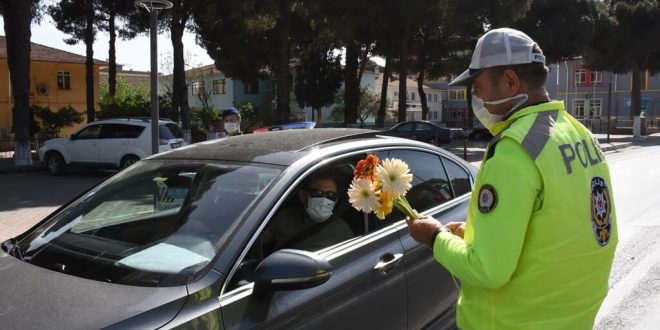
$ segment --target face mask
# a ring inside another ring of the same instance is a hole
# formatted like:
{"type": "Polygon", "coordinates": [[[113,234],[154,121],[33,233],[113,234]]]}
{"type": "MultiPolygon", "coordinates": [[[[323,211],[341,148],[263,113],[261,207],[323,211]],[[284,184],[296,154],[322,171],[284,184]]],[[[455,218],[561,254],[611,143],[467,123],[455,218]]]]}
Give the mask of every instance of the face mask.
{"type": "Polygon", "coordinates": [[[307,213],[312,220],[318,223],[321,223],[328,219],[332,214],[335,205],[335,201],[322,197],[309,197],[307,203],[307,213]]]}
{"type": "Polygon", "coordinates": [[[472,108],[475,115],[485,128],[489,130],[496,124],[502,121],[505,116],[509,115],[513,111],[526,102],[528,98],[528,94],[520,94],[515,96],[493,101],[484,102],[483,99],[476,97],[473,93],[472,98],[472,108]],[[492,114],[486,109],[485,104],[496,105],[504,103],[518,98],[522,99],[513,106],[506,114],[502,115],[498,115],[492,114]]]}
{"type": "Polygon", "coordinates": [[[234,133],[238,131],[238,123],[230,122],[226,123],[224,123],[224,129],[230,134],[234,133]]]}

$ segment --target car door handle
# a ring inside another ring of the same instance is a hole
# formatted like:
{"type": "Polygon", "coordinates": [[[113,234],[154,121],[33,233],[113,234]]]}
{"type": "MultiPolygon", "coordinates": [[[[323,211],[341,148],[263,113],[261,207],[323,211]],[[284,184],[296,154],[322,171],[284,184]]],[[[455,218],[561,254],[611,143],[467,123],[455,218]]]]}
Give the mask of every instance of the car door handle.
{"type": "Polygon", "coordinates": [[[400,262],[404,254],[395,254],[387,253],[381,257],[379,262],[374,266],[373,270],[380,275],[385,276],[395,268],[400,262]]]}

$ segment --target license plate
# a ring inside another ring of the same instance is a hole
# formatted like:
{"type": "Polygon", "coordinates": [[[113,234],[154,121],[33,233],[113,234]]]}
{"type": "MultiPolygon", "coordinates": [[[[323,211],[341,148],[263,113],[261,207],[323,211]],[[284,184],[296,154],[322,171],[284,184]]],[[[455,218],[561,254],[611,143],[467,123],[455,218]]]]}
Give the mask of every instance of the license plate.
{"type": "Polygon", "coordinates": [[[182,146],[183,146],[183,142],[176,142],[178,143],[174,143],[170,144],[170,145],[172,149],[178,148],[182,146]]]}

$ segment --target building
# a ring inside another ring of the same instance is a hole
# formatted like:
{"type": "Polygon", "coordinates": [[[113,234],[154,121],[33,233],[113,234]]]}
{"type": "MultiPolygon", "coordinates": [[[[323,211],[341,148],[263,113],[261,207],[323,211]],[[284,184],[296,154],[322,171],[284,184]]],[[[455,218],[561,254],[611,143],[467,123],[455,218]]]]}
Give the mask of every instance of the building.
{"type": "MultiPolygon", "coordinates": [[[[123,78],[129,86],[142,86],[148,89],[150,88],[150,71],[144,71],[124,70],[122,64],[117,64],[117,72],[116,70],[117,79],[123,78]]],[[[100,83],[107,83],[109,74],[108,71],[108,66],[100,67],[99,75],[100,73],[100,83]]]]}
{"type": "Polygon", "coordinates": [[[264,79],[259,79],[253,82],[244,82],[227,76],[212,64],[186,71],[186,79],[188,87],[188,102],[190,107],[209,107],[214,109],[221,110],[233,106],[234,102],[250,102],[256,107],[260,109],[270,109],[271,106],[270,99],[271,94],[268,80],[264,79]]]}
{"type": "MultiPolygon", "coordinates": [[[[631,134],[633,118],[631,111],[631,91],[632,79],[630,73],[622,74],[617,74],[610,72],[595,71],[585,67],[581,57],[549,65],[550,71],[546,86],[551,99],[564,100],[567,111],[594,132],[599,133],[607,132],[609,118],[610,133],[631,134]],[[611,93],[609,90],[611,84],[611,93]]],[[[658,131],[658,124],[660,120],[660,75],[651,75],[647,72],[643,72],[641,81],[642,133],[648,134],[658,131]]]]}
{"type": "MultiPolygon", "coordinates": [[[[428,109],[427,120],[439,123],[443,122],[443,100],[446,99],[443,90],[431,85],[425,84],[422,89],[426,95],[428,109]]],[[[422,120],[422,104],[419,93],[417,81],[408,78],[406,82],[407,93],[406,94],[406,120],[422,120]]],[[[386,110],[391,111],[395,114],[398,113],[399,95],[399,87],[400,83],[398,78],[388,80],[387,98],[389,103],[386,110]]],[[[377,93],[381,93],[383,79],[382,74],[377,76],[375,85],[377,93]]]]}
{"type": "MultiPolygon", "coordinates": [[[[61,108],[70,106],[83,113],[86,113],[86,96],[85,67],[86,57],[31,42],[30,67],[31,82],[30,87],[30,104],[49,108],[54,112],[61,108]]],[[[0,139],[7,138],[11,130],[13,101],[11,94],[11,90],[7,60],[6,38],[0,35],[0,139]]],[[[95,91],[94,89],[95,108],[99,100],[99,69],[107,63],[95,59],[93,76],[95,91]]],[[[80,125],[76,125],[62,129],[62,134],[69,134],[80,125]]]]}

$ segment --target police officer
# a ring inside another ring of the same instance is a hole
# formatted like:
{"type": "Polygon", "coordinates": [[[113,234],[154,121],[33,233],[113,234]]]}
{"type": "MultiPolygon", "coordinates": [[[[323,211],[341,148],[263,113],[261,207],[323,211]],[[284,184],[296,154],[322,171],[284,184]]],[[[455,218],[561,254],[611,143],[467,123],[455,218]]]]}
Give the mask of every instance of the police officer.
{"type": "Polygon", "coordinates": [[[608,279],[617,242],[616,218],[608,165],[597,141],[590,132],[566,111],[562,101],[550,101],[544,86],[548,71],[542,51],[534,41],[521,31],[502,28],[489,31],[478,40],[469,68],[450,84],[472,87],[472,107],[475,115],[494,136],[488,146],[474,186],[466,223],[449,223],[445,227],[430,217],[408,222],[411,236],[418,241],[431,245],[435,259],[459,279],[462,285],[457,308],[457,324],[463,329],[592,329],[596,314],[608,291],[608,279]]]}

